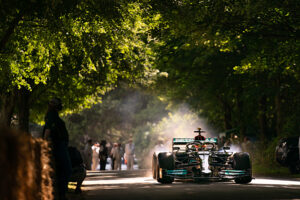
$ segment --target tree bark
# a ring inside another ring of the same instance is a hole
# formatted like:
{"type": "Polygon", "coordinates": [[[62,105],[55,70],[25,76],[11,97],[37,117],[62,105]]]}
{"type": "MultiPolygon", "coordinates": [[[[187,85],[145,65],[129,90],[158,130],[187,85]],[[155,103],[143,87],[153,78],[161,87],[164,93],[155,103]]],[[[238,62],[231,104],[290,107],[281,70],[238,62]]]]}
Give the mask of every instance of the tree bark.
{"type": "Polygon", "coordinates": [[[225,130],[229,130],[232,129],[232,122],[231,109],[230,105],[225,101],[223,101],[224,115],[224,122],[225,130]]]}
{"type": "Polygon", "coordinates": [[[221,106],[222,106],[223,110],[224,124],[224,129],[227,130],[233,129],[232,128],[232,124],[231,107],[224,97],[222,95],[218,95],[216,96],[219,101],[221,106]]]}
{"type": "Polygon", "coordinates": [[[259,111],[258,116],[259,120],[260,136],[261,141],[266,141],[267,131],[267,125],[266,108],[266,96],[262,96],[259,102],[259,111]]]}
{"type": "Polygon", "coordinates": [[[276,132],[277,136],[281,135],[282,129],[282,117],[281,102],[281,97],[279,91],[275,97],[275,103],[276,119],[276,132]]]}
{"type": "Polygon", "coordinates": [[[281,93],[281,80],[280,75],[278,75],[275,80],[275,85],[277,89],[276,96],[275,94],[274,101],[275,107],[276,125],[275,124],[276,131],[276,135],[278,136],[282,134],[282,125],[283,121],[282,116],[282,107],[281,102],[282,98],[281,93]]]}
{"type": "Polygon", "coordinates": [[[0,111],[0,125],[9,127],[11,125],[11,121],[15,106],[15,95],[15,91],[10,91],[12,92],[5,93],[0,95],[1,100],[0,111]]]}
{"type": "Polygon", "coordinates": [[[18,92],[18,128],[23,131],[28,133],[29,131],[29,121],[30,107],[29,105],[30,91],[29,91],[25,88],[21,88],[18,92]]]}
{"type": "Polygon", "coordinates": [[[237,89],[238,93],[237,91],[236,102],[238,103],[236,103],[238,115],[238,122],[240,130],[239,129],[240,135],[241,136],[239,137],[244,138],[246,130],[245,125],[244,119],[243,114],[244,116],[243,110],[243,106],[244,106],[241,96],[242,98],[243,89],[241,87],[237,89]]]}

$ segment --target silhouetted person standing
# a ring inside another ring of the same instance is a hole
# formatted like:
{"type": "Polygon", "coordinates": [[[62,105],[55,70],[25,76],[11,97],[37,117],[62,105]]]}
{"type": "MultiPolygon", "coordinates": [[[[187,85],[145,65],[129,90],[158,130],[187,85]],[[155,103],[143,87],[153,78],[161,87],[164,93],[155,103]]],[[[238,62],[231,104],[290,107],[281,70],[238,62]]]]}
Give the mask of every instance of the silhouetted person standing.
{"type": "Polygon", "coordinates": [[[118,143],[114,149],[113,153],[114,161],[114,170],[121,170],[121,160],[123,156],[123,150],[120,143],[119,144],[118,143]]]}
{"type": "Polygon", "coordinates": [[[133,141],[130,137],[129,141],[130,142],[126,144],[125,147],[125,152],[127,163],[127,170],[132,170],[134,165],[134,158],[135,144],[134,146],[133,141]]]}
{"type": "Polygon", "coordinates": [[[92,146],[92,141],[93,140],[89,139],[84,148],[84,162],[87,170],[91,170],[92,160],[93,153],[92,146]]]}
{"type": "Polygon", "coordinates": [[[111,163],[111,169],[114,170],[115,168],[115,162],[116,156],[115,158],[116,154],[115,152],[117,151],[117,145],[118,147],[117,143],[114,143],[112,148],[111,149],[110,153],[111,163]]]}
{"type": "Polygon", "coordinates": [[[99,154],[100,164],[100,170],[105,170],[108,156],[108,148],[106,146],[106,141],[104,140],[102,140],[100,144],[99,154]]]}
{"type": "Polygon", "coordinates": [[[97,143],[93,145],[92,148],[92,152],[93,150],[92,155],[92,170],[94,171],[96,170],[98,165],[99,165],[99,147],[100,149],[99,145],[100,147],[99,143],[97,143]]]}
{"type": "Polygon", "coordinates": [[[62,101],[58,98],[54,98],[50,100],[48,105],[48,109],[47,113],[45,117],[45,124],[43,132],[43,137],[50,142],[51,150],[53,157],[54,163],[53,167],[55,171],[55,179],[54,177],[55,188],[58,192],[59,200],[66,200],[65,194],[68,189],[68,181],[71,174],[72,167],[68,151],[68,143],[69,139],[68,132],[65,125],[64,121],[60,118],[58,112],[62,110],[62,101]]]}

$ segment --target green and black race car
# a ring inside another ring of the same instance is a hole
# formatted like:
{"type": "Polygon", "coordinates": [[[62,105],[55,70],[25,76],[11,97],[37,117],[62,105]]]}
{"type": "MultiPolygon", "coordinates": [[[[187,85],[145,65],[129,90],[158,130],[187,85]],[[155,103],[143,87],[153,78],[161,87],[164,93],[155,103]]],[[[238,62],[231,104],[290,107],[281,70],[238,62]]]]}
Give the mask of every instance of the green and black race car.
{"type": "MultiPolygon", "coordinates": [[[[167,183],[172,183],[176,179],[193,179],[197,181],[205,179],[226,180],[233,180],[237,183],[245,184],[252,181],[252,171],[250,157],[248,153],[244,152],[239,152],[235,153],[231,151],[229,147],[223,147],[218,150],[217,142],[217,138],[202,138],[198,141],[196,136],[195,138],[173,138],[172,145],[172,152],[161,152],[153,154],[152,165],[152,170],[153,178],[159,182],[164,184],[167,183]]],[[[200,130],[194,132],[199,132],[200,136],[200,130]]]]}

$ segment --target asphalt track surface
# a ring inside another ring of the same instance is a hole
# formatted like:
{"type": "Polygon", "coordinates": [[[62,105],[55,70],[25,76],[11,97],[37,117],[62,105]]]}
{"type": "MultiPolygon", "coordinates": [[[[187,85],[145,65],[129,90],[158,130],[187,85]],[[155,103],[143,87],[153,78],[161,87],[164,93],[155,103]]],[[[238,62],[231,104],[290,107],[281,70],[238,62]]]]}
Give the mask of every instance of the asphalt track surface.
{"type": "Polygon", "coordinates": [[[176,181],[172,184],[161,184],[152,179],[151,174],[148,170],[134,170],[132,171],[104,171],[106,172],[92,171],[88,172],[88,176],[82,185],[83,193],[79,195],[75,195],[69,192],[68,196],[69,200],[142,200],[191,200],[195,199],[208,200],[214,199],[223,200],[231,200],[235,199],[242,200],[255,200],[259,199],[266,200],[273,199],[288,200],[293,200],[300,199],[300,179],[267,178],[257,177],[249,184],[237,184],[232,181],[223,182],[213,181],[205,181],[198,183],[193,182],[192,180],[176,181]]]}

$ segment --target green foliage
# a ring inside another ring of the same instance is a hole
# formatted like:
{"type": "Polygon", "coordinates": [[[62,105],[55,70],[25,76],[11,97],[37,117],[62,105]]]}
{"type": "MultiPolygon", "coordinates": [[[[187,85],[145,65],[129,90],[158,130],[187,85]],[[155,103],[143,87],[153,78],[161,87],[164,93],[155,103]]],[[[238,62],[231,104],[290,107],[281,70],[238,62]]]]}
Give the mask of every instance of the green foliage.
{"type": "Polygon", "coordinates": [[[241,1],[195,1],[191,0],[182,2],[172,1],[154,1],[149,1],[153,7],[161,12],[164,23],[160,37],[164,42],[160,50],[159,61],[156,66],[161,71],[168,72],[168,78],[161,79],[157,85],[157,89],[162,91],[172,100],[188,102],[198,114],[208,118],[209,122],[219,130],[224,130],[236,127],[240,129],[240,134],[256,136],[263,139],[271,138],[277,135],[294,134],[300,131],[294,120],[298,119],[299,113],[297,103],[299,95],[295,93],[299,88],[299,17],[296,10],[300,8],[299,2],[291,1],[278,2],[264,1],[258,2],[239,0],[241,1]]]}
{"type": "Polygon", "coordinates": [[[6,5],[11,9],[2,14],[8,19],[0,24],[0,35],[3,42],[0,47],[1,54],[0,59],[1,66],[0,71],[1,83],[0,92],[3,94],[24,89],[29,91],[30,98],[31,120],[37,122],[41,121],[46,105],[50,97],[57,96],[61,97],[64,103],[65,113],[71,113],[90,106],[100,101],[100,96],[116,87],[119,80],[139,80],[147,75],[154,61],[154,48],[157,44],[150,35],[151,30],[157,26],[159,17],[154,14],[148,13],[148,7],[142,7],[136,2],[115,2],[102,0],[98,1],[73,2],[65,1],[53,1],[40,5],[40,10],[36,11],[38,2],[24,2],[29,5],[18,7],[14,3],[6,5]],[[6,22],[11,23],[14,32],[10,32],[6,22]],[[16,14],[21,14],[15,23],[13,19],[16,14]],[[28,6],[33,6],[33,10],[28,10],[28,6]]]}

